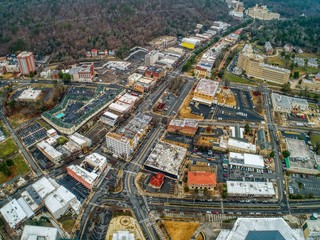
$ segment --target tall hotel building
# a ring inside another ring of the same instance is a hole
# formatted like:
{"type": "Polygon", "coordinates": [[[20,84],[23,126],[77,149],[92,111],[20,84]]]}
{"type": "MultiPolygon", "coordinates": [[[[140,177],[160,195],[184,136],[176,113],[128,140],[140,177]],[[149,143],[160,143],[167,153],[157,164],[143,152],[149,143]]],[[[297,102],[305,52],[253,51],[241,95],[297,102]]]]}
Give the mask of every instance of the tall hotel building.
{"type": "Polygon", "coordinates": [[[30,75],[31,72],[35,72],[36,70],[36,68],[34,56],[32,52],[28,52],[24,51],[25,52],[21,52],[17,57],[19,64],[19,66],[21,74],[26,75],[30,75]]]}

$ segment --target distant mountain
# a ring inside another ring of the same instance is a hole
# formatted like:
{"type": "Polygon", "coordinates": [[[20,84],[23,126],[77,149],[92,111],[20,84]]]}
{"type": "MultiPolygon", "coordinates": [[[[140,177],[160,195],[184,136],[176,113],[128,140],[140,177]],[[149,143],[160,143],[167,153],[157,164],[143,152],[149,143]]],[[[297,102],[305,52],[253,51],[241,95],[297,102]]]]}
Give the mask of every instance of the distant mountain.
{"type": "Polygon", "coordinates": [[[281,13],[279,14],[283,17],[292,17],[299,16],[303,14],[307,16],[318,16],[320,13],[320,0],[243,0],[244,3],[246,8],[254,6],[256,4],[262,4],[266,5],[274,12],[281,13]]]}
{"type": "Polygon", "coordinates": [[[226,3],[220,0],[1,0],[0,5],[0,54],[26,49],[42,54],[54,52],[58,52],[58,59],[66,60],[70,58],[83,56],[86,49],[96,48],[107,49],[112,49],[122,46],[130,47],[136,45],[143,45],[155,37],[165,34],[183,34],[194,29],[196,23],[209,23],[214,20],[230,20],[226,3]]]}

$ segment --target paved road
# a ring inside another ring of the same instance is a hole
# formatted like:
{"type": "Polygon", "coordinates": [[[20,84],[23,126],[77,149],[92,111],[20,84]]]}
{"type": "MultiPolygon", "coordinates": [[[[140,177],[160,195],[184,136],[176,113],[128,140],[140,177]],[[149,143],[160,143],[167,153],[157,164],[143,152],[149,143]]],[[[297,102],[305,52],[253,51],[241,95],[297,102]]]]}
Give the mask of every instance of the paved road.
{"type": "Polygon", "coordinates": [[[41,169],[38,164],[33,158],[28,151],[24,146],[16,134],[14,130],[11,126],[9,122],[7,120],[3,112],[2,97],[1,95],[0,98],[0,117],[6,127],[9,131],[10,134],[17,145],[19,149],[32,168],[37,175],[38,177],[42,175],[43,174],[41,169]]]}

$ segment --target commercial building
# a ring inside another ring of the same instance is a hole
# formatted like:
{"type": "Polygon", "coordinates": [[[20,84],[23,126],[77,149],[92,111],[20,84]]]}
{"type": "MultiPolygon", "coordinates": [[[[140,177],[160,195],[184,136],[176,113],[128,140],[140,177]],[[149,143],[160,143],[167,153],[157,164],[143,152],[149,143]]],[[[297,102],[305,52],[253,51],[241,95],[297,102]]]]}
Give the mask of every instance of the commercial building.
{"type": "Polygon", "coordinates": [[[37,148],[51,161],[55,164],[57,164],[61,161],[63,154],[57,150],[47,142],[44,140],[37,144],[37,148]]]}
{"type": "Polygon", "coordinates": [[[220,21],[214,21],[210,28],[210,29],[214,30],[218,32],[227,30],[227,29],[230,25],[230,24],[220,21]]]}
{"type": "Polygon", "coordinates": [[[175,145],[161,141],[159,141],[154,148],[148,157],[144,165],[145,169],[155,172],[159,172],[169,177],[174,179],[178,179],[180,174],[180,168],[183,161],[187,153],[187,149],[186,148],[175,145]]]}
{"type": "Polygon", "coordinates": [[[319,156],[316,155],[310,151],[304,140],[295,139],[291,138],[286,138],[286,149],[290,152],[290,156],[285,159],[287,170],[288,171],[297,173],[312,174],[319,174],[320,169],[319,160],[319,156]]]}
{"type": "Polygon", "coordinates": [[[86,152],[92,145],[92,140],[78,133],[74,133],[74,134],[68,136],[70,142],[74,143],[77,146],[82,150],[86,152]]]}
{"type": "Polygon", "coordinates": [[[94,172],[90,172],[80,166],[76,165],[71,165],[67,167],[67,171],[68,175],[69,175],[77,181],[79,182],[87,188],[91,190],[94,185],[95,181],[98,177],[98,176],[99,175],[94,172]]]}
{"type": "Polygon", "coordinates": [[[189,119],[172,119],[169,124],[167,128],[168,133],[169,132],[173,132],[173,133],[177,132],[181,134],[189,136],[193,136],[196,134],[198,127],[198,122],[197,120],[189,119]]]}
{"type": "Polygon", "coordinates": [[[305,60],[303,58],[295,57],[294,60],[294,64],[298,65],[300,67],[304,67],[305,65],[305,60]]]}
{"type": "Polygon", "coordinates": [[[204,53],[199,62],[196,66],[194,70],[195,75],[198,77],[204,78],[212,76],[211,75],[211,73],[216,59],[219,53],[211,49],[209,49],[204,53]]]}
{"type": "Polygon", "coordinates": [[[122,127],[114,132],[107,133],[106,138],[106,146],[109,151],[120,157],[127,159],[133,152],[138,144],[140,140],[146,133],[150,125],[152,118],[150,115],[139,114],[134,117],[128,124],[122,127]]]}
{"type": "Polygon", "coordinates": [[[265,20],[265,21],[269,20],[278,19],[280,18],[280,14],[276,13],[274,13],[268,10],[266,5],[262,5],[260,8],[257,3],[253,8],[248,8],[246,12],[248,16],[249,16],[255,19],[265,20]]]}
{"type": "Polygon", "coordinates": [[[157,50],[152,50],[152,51],[145,55],[145,64],[146,66],[150,66],[154,65],[157,60],[158,62],[159,56],[159,51],[157,50]]]}
{"type": "Polygon", "coordinates": [[[79,214],[81,205],[74,194],[73,194],[64,187],[60,186],[45,198],[45,205],[48,210],[53,216],[56,219],[58,219],[65,214],[68,210],[72,210],[77,214],[79,214]]]}
{"type": "Polygon", "coordinates": [[[33,102],[39,99],[41,95],[42,91],[40,90],[36,90],[30,87],[31,88],[28,88],[24,90],[23,91],[19,96],[17,99],[17,101],[24,101],[33,102]]]}
{"type": "Polygon", "coordinates": [[[128,93],[125,93],[119,96],[120,97],[115,98],[115,102],[111,103],[108,108],[109,109],[117,113],[121,114],[125,114],[129,112],[135,105],[140,99],[138,96],[134,96],[128,93]]]}
{"type": "Polygon", "coordinates": [[[69,71],[70,76],[71,74],[71,80],[77,82],[92,82],[95,72],[93,63],[90,64],[89,64],[78,66],[73,66],[69,71]]]}
{"type": "Polygon", "coordinates": [[[203,171],[189,171],[188,173],[187,184],[190,189],[196,189],[194,188],[203,189],[214,190],[214,189],[216,186],[217,182],[217,178],[215,173],[203,171]]]}
{"type": "Polygon", "coordinates": [[[25,225],[23,229],[23,232],[21,237],[20,240],[60,240],[61,238],[60,234],[57,228],[51,227],[46,227],[29,225],[25,225]]]}
{"type": "Polygon", "coordinates": [[[238,218],[234,224],[233,228],[231,230],[223,229],[215,240],[264,240],[304,240],[303,234],[301,229],[292,229],[288,224],[283,218],[238,218]]]}
{"type": "Polygon", "coordinates": [[[164,69],[160,67],[150,66],[145,70],[144,75],[144,76],[148,78],[152,78],[156,80],[160,79],[161,78],[165,75],[165,73],[164,69]]]}
{"type": "Polygon", "coordinates": [[[191,100],[199,102],[203,104],[211,106],[211,105],[213,102],[219,86],[219,82],[211,80],[205,79],[201,79],[197,85],[194,91],[193,99],[191,100]]]}
{"type": "Polygon", "coordinates": [[[136,83],[134,83],[133,87],[135,91],[142,93],[147,92],[154,87],[154,86],[156,82],[154,79],[146,77],[142,77],[144,78],[140,78],[136,83]]]}
{"type": "Polygon", "coordinates": [[[24,75],[30,75],[31,71],[33,74],[36,70],[36,68],[34,56],[32,52],[28,52],[24,51],[17,56],[17,58],[19,65],[20,73],[24,75]]]}
{"type": "Polygon", "coordinates": [[[259,155],[250,154],[244,153],[240,153],[230,152],[229,155],[229,165],[232,166],[237,166],[262,169],[264,168],[264,161],[263,156],[259,155]]]}
{"type": "Polygon", "coordinates": [[[243,152],[248,153],[256,153],[257,149],[256,150],[256,145],[245,141],[233,138],[229,138],[227,142],[227,146],[226,147],[231,151],[243,152]]]}
{"type": "Polygon", "coordinates": [[[305,221],[302,226],[303,233],[305,240],[316,240],[320,239],[320,220],[318,219],[318,215],[319,214],[315,213],[311,215],[310,218],[305,221]]]}
{"type": "Polygon", "coordinates": [[[9,202],[3,206],[0,210],[0,212],[4,219],[11,229],[14,229],[18,227],[26,220],[34,215],[33,211],[31,209],[24,200],[23,198],[19,198],[18,200],[14,199],[9,202]]]}
{"type": "Polygon", "coordinates": [[[232,181],[227,181],[227,192],[228,196],[237,197],[261,197],[268,198],[273,197],[275,196],[275,192],[274,188],[273,183],[269,182],[252,182],[232,181]]]}
{"type": "Polygon", "coordinates": [[[309,106],[308,102],[307,100],[298,98],[290,97],[276,93],[272,93],[271,96],[273,106],[273,110],[277,112],[287,113],[291,113],[293,111],[297,112],[298,111],[302,112],[307,110],[309,106]]]}
{"type": "Polygon", "coordinates": [[[59,186],[54,180],[50,178],[42,177],[31,185],[30,185],[21,193],[21,197],[25,200],[28,205],[34,212],[41,208],[43,205],[45,197],[49,195],[52,192],[59,186]]]}
{"type": "Polygon", "coordinates": [[[262,56],[254,53],[253,49],[251,44],[246,44],[240,53],[238,59],[237,66],[244,70],[249,77],[253,77],[267,81],[278,83],[287,83],[289,79],[290,75],[290,70],[266,64],[264,64],[264,60],[262,56]]]}
{"type": "Polygon", "coordinates": [[[135,73],[131,74],[128,78],[128,84],[129,86],[133,86],[137,81],[143,77],[143,75],[138,73],[135,73]]]}
{"type": "Polygon", "coordinates": [[[107,158],[102,155],[98,153],[94,153],[87,155],[84,160],[81,164],[81,166],[92,169],[92,172],[96,172],[95,173],[99,172],[99,173],[103,172],[107,164],[107,158]]]}
{"type": "Polygon", "coordinates": [[[320,81],[319,81],[315,79],[310,80],[308,79],[302,79],[301,84],[302,89],[307,89],[317,91],[320,89],[320,81]]]}
{"type": "Polygon", "coordinates": [[[107,112],[104,112],[102,116],[100,117],[100,121],[106,124],[111,126],[115,126],[115,125],[117,122],[119,118],[119,115],[113,113],[109,111],[105,111],[107,112]]]}
{"type": "Polygon", "coordinates": [[[195,49],[196,45],[197,47],[201,41],[199,39],[193,38],[183,38],[181,44],[182,47],[189,49],[195,49]]]}
{"type": "Polygon", "coordinates": [[[161,173],[157,173],[156,175],[152,176],[152,177],[148,185],[153,188],[157,189],[161,189],[162,186],[164,182],[165,175],[161,173]]]}

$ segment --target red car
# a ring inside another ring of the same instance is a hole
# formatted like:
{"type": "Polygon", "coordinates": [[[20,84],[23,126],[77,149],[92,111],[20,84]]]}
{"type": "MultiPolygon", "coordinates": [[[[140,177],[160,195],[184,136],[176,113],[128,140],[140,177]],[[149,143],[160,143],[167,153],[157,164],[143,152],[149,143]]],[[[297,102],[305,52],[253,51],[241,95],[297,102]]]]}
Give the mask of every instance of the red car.
{"type": "Polygon", "coordinates": [[[218,211],[214,211],[213,214],[219,214],[219,212],[218,211]]]}

